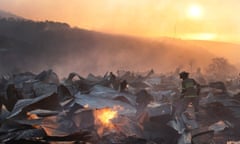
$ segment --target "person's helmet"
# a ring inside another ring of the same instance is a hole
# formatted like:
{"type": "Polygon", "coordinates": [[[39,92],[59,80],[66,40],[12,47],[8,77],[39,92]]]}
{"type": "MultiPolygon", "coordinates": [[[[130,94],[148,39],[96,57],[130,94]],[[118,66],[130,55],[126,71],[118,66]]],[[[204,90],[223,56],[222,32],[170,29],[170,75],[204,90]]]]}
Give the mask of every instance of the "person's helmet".
{"type": "Polygon", "coordinates": [[[179,75],[181,79],[186,78],[188,78],[189,73],[184,71],[180,73],[179,74],[179,75]]]}

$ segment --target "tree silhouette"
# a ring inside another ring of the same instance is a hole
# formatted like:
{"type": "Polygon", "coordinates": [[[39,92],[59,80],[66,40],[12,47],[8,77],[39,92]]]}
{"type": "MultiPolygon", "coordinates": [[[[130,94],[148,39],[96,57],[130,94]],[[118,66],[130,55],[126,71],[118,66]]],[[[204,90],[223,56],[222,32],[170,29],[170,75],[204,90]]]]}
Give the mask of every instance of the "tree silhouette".
{"type": "Polygon", "coordinates": [[[208,66],[206,70],[207,74],[210,78],[211,79],[220,80],[224,81],[228,78],[230,78],[235,75],[237,74],[237,68],[233,65],[228,62],[228,60],[222,57],[216,57],[218,58],[213,58],[211,63],[208,66]]]}

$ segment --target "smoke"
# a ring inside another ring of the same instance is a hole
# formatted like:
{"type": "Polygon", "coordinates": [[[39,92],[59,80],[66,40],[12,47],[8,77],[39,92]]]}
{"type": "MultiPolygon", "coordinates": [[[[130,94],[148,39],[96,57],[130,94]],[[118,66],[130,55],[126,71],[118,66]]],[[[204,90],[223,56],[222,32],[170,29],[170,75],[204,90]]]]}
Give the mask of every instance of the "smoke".
{"type": "Polygon", "coordinates": [[[235,64],[233,60],[228,58],[232,55],[223,55],[218,51],[214,53],[209,52],[206,48],[201,47],[196,44],[201,42],[196,42],[193,46],[192,42],[170,39],[166,39],[163,41],[153,41],[130,38],[120,37],[116,37],[105,41],[102,38],[93,40],[96,42],[95,47],[88,51],[87,48],[81,55],[79,52],[75,51],[64,57],[62,63],[58,65],[55,65],[56,70],[59,74],[64,75],[70,72],[74,71],[86,76],[89,73],[91,73],[103,75],[105,72],[110,71],[116,72],[118,70],[140,71],[140,72],[149,70],[154,69],[158,73],[163,73],[173,71],[177,68],[180,67],[180,68],[191,72],[195,71],[199,68],[204,69],[209,65],[214,57],[225,57],[229,59],[230,63],[235,64]]]}
{"type": "Polygon", "coordinates": [[[197,68],[205,68],[210,63],[212,58],[217,56],[200,47],[189,44],[185,41],[169,39],[162,41],[154,41],[114,36],[106,38],[102,37],[97,37],[88,41],[89,46],[84,42],[80,42],[74,47],[62,43],[53,49],[34,49],[34,53],[30,50],[24,53],[18,53],[9,57],[7,57],[5,61],[9,61],[13,67],[11,70],[15,72],[20,71],[31,71],[37,73],[46,69],[53,69],[61,77],[66,77],[71,72],[76,72],[83,76],[87,76],[90,72],[97,75],[103,75],[105,72],[110,71],[116,72],[118,70],[125,70],[143,72],[152,69],[158,73],[163,73],[173,71],[180,66],[183,69],[189,71],[196,71],[197,68]]]}
{"type": "Polygon", "coordinates": [[[3,36],[0,37],[0,49],[2,50],[6,49],[8,51],[1,51],[0,63],[1,73],[12,72],[12,73],[29,71],[36,73],[46,69],[52,69],[58,73],[60,77],[65,77],[71,72],[76,72],[83,76],[85,76],[91,73],[101,75],[108,71],[126,70],[133,71],[146,71],[152,69],[159,73],[173,71],[177,68],[181,68],[189,71],[193,71],[199,68],[204,68],[210,63],[212,58],[217,57],[226,57],[230,63],[237,61],[238,45],[219,43],[215,42],[193,41],[189,41],[177,39],[172,39],[168,38],[156,40],[144,39],[132,37],[105,34],[79,29],[71,28],[66,24],[50,22],[15,21],[14,21],[1,20],[1,27],[0,32],[3,36]],[[213,50],[216,46],[220,48],[215,51],[213,50]],[[18,27],[18,31],[14,30],[18,27]]]}
{"type": "Polygon", "coordinates": [[[61,62],[53,66],[56,72],[63,76],[73,71],[85,76],[89,73],[99,74],[101,75],[108,71],[116,72],[118,70],[141,71],[139,72],[146,71],[152,69],[159,73],[169,72],[174,70],[179,66],[190,71],[207,65],[211,60],[215,56],[208,52],[197,47],[190,47],[183,43],[179,45],[176,41],[172,40],[167,42],[161,41],[150,41],[130,38],[118,37],[113,38],[109,38],[109,40],[105,41],[101,38],[97,40],[93,40],[97,43],[91,50],[86,49],[82,52],[78,52],[78,50],[74,50],[67,55],[61,56],[55,56],[57,57],[61,57],[61,62]]]}

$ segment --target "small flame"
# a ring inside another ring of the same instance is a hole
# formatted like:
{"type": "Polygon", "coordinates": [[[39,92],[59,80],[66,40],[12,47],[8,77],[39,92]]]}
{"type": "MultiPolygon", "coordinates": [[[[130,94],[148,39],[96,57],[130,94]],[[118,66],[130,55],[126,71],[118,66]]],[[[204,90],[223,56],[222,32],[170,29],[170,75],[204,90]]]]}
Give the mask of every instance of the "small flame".
{"type": "Polygon", "coordinates": [[[111,121],[112,119],[117,118],[117,110],[116,110],[109,108],[103,108],[105,109],[100,109],[95,111],[95,124],[97,125],[98,129],[98,131],[97,131],[100,136],[103,135],[104,131],[107,130],[113,130],[114,128],[114,126],[112,122],[111,121]]]}
{"type": "Polygon", "coordinates": [[[105,108],[103,109],[97,110],[96,114],[97,116],[97,120],[103,125],[107,127],[111,127],[112,123],[111,124],[111,120],[117,117],[117,111],[109,108],[105,108]]]}

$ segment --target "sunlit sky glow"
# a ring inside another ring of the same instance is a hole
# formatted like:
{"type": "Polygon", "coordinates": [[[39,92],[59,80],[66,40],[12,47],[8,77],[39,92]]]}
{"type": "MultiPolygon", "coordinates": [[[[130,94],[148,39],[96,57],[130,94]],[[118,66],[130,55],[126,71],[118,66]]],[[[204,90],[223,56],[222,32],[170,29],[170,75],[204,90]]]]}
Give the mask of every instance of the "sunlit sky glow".
{"type": "Polygon", "coordinates": [[[229,41],[233,42],[240,41],[240,18],[238,15],[240,12],[239,0],[72,0],[68,1],[64,0],[0,0],[0,9],[6,11],[34,20],[50,20],[63,22],[67,22],[72,26],[76,26],[80,28],[105,32],[146,37],[158,37],[165,36],[192,39],[202,39],[224,41],[229,41]]]}
{"type": "Polygon", "coordinates": [[[194,4],[196,5],[190,5],[188,9],[187,10],[187,14],[189,18],[191,18],[196,19],[201,18],[203,11],[202,7],[200,5],[194,4]]]}

